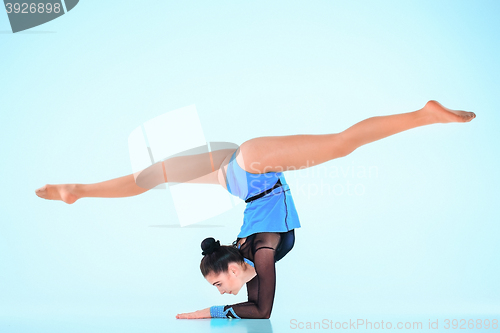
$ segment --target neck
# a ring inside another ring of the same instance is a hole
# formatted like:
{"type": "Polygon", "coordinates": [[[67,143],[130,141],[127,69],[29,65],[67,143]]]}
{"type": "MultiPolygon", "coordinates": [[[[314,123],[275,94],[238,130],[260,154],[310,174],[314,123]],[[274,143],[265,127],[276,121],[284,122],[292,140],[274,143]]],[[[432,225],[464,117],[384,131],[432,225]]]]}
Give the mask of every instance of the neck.
{"type": "Polygon", "coordinates": [[[242,278],[245,283],[246,283],[253,279],[257,274],[255,268],[249,264],[245,262],[245,267],[247,268],[243,271],[242,278]]]}

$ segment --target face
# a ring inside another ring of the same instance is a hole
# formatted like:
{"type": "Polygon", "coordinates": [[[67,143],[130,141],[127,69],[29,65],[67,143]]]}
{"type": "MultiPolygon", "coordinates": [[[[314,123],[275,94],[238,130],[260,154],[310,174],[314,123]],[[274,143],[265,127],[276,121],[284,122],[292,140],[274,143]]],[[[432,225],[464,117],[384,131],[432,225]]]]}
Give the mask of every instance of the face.
{"type": "Polygon", "coordinates": [[[212,273],[206,276],[206,280],[217,288],[221,294],[230,294],[237,295],[243,285],[243,281],[241,281],[241,267],[236,264],[228,264],[228,272],[224,272],[217,275],[212,273]]]}

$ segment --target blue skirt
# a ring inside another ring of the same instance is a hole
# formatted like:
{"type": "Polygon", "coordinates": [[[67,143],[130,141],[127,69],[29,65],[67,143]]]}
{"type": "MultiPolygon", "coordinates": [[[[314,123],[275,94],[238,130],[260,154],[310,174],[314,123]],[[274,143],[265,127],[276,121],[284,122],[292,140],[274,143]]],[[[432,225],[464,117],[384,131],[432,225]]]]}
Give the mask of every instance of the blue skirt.
{"type": "Polygon", "coordinates": [[[286,232],[296,228],[301,228],[299,219],[289,187],[282,172],[270,172],[262,174],[252,174],[242,169],[238,164],[235,158],[237,150],[232,156],[228,164],[227,173],[225,178],[228,192],[233,195],[237,196],[243,200],[247,199],[273,187],[279,179],[283,185],[276,188],[262,197],[247,203],[244,213],[244,220],[240,232],[237,237],[243,238],[255,233],[266,232],[286,232]]]}

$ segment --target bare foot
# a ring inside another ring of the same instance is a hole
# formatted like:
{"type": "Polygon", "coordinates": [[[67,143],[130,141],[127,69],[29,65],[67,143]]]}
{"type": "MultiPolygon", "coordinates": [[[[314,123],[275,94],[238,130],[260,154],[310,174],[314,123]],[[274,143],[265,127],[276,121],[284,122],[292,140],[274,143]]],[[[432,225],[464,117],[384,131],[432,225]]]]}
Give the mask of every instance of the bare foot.
{"type": "Polygon", "coordinates": [[[51,185],[47,184],[40,188],[35,191],[36,195],[42,198],[50,200],[60,200],[66,203],[71,204],[75,202],[75,201],[79,199],[78,195],[76,193],[76,184],[71,184],[51,185]]]}
{"type": "Polygon", "coordinates": [[[458,110],[453,110],[446,108],[438,102],[434,100],[429,100],[426,104],[423,109],[425,111],[431,114],[436,123],[464,122],[469,122],[476,117],[475,113],[471,112],[464,111],[458,110]]]}

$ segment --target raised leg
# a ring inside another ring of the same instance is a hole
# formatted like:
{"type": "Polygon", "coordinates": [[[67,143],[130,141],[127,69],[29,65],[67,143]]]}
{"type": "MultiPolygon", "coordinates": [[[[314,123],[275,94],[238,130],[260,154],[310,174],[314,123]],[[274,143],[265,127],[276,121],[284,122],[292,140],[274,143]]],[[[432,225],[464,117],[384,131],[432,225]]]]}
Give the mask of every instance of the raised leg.
{"type": "Polygon", "coordinates": [[[280,172],[282,171],[302,169],[323,163],[330,160],[348,155],[356,149],[361,146],[404,131],[421,126],[438,123],[461,122],[467,122],[475,118],[475,114],[471,112],[451,110],[444,107],[436,101],[431,100],[424,107],[416,111],[386,116],[371,117],[360,122],[339,133],[319,135],[300,135],[261,137],[249,140],[242,144],[237,159],[238,164],[246,171],[252,173],[280,172]]]}

